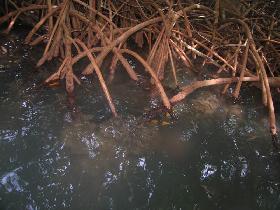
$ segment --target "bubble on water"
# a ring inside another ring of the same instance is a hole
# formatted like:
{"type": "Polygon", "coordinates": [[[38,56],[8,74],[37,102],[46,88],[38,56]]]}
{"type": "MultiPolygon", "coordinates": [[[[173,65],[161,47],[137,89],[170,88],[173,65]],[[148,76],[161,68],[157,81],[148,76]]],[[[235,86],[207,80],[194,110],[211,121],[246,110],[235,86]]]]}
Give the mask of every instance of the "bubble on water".
{"type": "Polygon", "coordinates": [[[114,138],[116,138],[116,137],[121,135],[121,134],[117,129],[116,130],[114,126],[109,126],[105,128],[105,132],[114,138]]]}
{"type": "Polygon", "coordinates": [[[241,166],[240,177],[244,178],[245,177],[248,175],[249,171],[249,166],[245,157],[239,157],[240,163],[241,161],[241,166]]]}
{"type": "Polygon", "coordinates": [[[10,142],[16,139],[17,135],[18,135],[18,131],[11,130],[7,129],[8,130],[0,130],[0,139],[5,141],[10,142]]]}
{"type": "Polygon", "coordinates": [[[106,189],[107,188],[117,180],[117,175],[112,174],[110,171],[107,171],[104,176],[104,180],[105,179],[103,183],[103,185],[106,189]]]}
{"type": "Polygon", "coordinates": [[[27,127],[23,126],[21,129],[21,136],[24,136],[28,135],[28,134],[30,130],[30,126],[31,128],[30,124],[29,127],[27,127]]]}
{"type": "Polygon", "coordinates": [[[207,179],[215,174],[217,170],[217,167],[213,165],[209,164],[205,164],[204,167],[205,168],[201,171],[201,175],[200,179],[203,180],[207,179]]]}
{"type": "Polygon", "coordinates": [[[158,98],[151,98],[150,102],[149,100],[150,106],[152,108],[157,108],[160,102],[158,98]]]}
{"type": "Polygon", "coordinates": [[[95,134],[93,133],[92,132],[91,136],[86,137],[82,137],[82,142],[87,146],[89,154],[89,157],[92,158],[96,157],[97,153],[97,149],[100,147],[100,143],[99,143],[97,138],[95,134]]]}
{"type": "Polygon", "coordinates": [[[143,168],[145,171],[146,166],[146,162],[145,157],[140,158],[138,159],[138,163],[137,166],[143,168]]]}
{"type": "Polygon", "coordinates": [[[244,127],[246,133],[249,134],[254,132],[255,131],[255,127],[254,129],[253,127],[249,125],[245,125],[245,129],[244,127]]]}
{"type": "Polygon", "coordinates": [[[9,172],[2,176],[1,181],[0,179],[0,184],[4,187],[7,192],[9,192],[9,193],[14,191],[19,192],[23,192],[24,190],[24,186],[28,184],[27,183],[21,180],[21,179],[16,172],[16,170],[14,171],[9,172]]]}
{"type": "Polygon", "coordinates": [[[71,193],[75,192],[74,191],[74,188],[72,184],[70,184],[69,187],[71,193]]]}
{"type": "Polygon", "coordinates": [[[222,127],[227,135],[232,136],[235,134],[237,129],[238,125],[237,119],[235,115],[231,115],[222,125],[222,127]]]}

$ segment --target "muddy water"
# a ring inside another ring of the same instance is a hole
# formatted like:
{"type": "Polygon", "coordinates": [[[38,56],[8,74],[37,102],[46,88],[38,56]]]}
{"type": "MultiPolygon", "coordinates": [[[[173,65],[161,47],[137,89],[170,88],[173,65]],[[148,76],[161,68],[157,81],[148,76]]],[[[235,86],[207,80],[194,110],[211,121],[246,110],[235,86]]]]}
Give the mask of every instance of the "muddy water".
{"type": "MultiPolygon", "coordinates": [[[[1,46],[5,46],[7,53],[0,56],[0,209],[14,210],[19,209],[187,209],[199,210],[234,209],[245,210],[268,209],[273,210],[280,209],[280,155],[272,148],[267,126],[266,113],[260,103],[260,93],[251,87],[244,88],[240,101],[225,100],[214,90],[199,90],[174,109],[175,120],[167,116],[147,122],[142,119],[143,110],[153,107],[158,101],[149,97],[148,92],[121,74],[122,68],[118,69],[116,78],[109,86],[120,116],[112,120],[110,112],[95,77],[91,78],[83,78],[83,86],[76,89],[76,113],[71,113],[63,88],[35,89],[35,84],[45,77],[47,71],[54,71],[56,64],[49,64],[38,70],[34,68],[41,49],[31,49],[20,44],[21,40],[18,32],[8,37],[1,37],[1,46]]],[[[183,69],[179,69],[180,84],[188,83],[188,73],[183,69]]]]}

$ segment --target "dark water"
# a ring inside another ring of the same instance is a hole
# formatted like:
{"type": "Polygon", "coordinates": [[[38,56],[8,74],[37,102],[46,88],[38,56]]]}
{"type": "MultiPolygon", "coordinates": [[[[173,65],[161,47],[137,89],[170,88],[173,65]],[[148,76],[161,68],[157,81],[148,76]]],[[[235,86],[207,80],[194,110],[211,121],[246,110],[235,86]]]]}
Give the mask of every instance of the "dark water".
{"type": "MultiPolygon", "coordinates": [[[[185,209],[198,210],[211,209],[250,210],[263,209],[276,210],[280,209],[280,155],[273,149],[267,126],[266,113],[260,102],[260,93],[253,88],[244,88],[240,102],[234,103],[231,99],[225,100],[213,90],[209,93],[205,90],[198,91],[183,103],[175,107],[175,120],[166,117],[159,121],[144,122],[141,117],[144,110],[153,106],[158,101],[147,96],[149,92],[138,86],[127,78],[118,76],[109,87],[112,93],[119,115],[116,119],[111,119],[111,114],[95,77],[83,79],[83,86],[76,88],[76,115],[71,112],[63,88],[36,89],[34,85],[47,76],[47,71],[54,71],[56,64],[49,64],[39,69],[33,68],[40,54],[40,49],[31,49],[20,44],[22,39],[14,34],[8,37],[1,37],[1,45],[8,49],[7,55],[0,56],[0,209],[6,210],[33,209],[185,209]],[[203,105],[208,95],[215,96],[213,100],[220,106],[209,113],[196,107],[203,105]]],[[[186,83],[188,74],[182,68],[179,72],[182,83],[186,83]]],[[[118,72],[124,71],[119,67],[118,72]]]]}

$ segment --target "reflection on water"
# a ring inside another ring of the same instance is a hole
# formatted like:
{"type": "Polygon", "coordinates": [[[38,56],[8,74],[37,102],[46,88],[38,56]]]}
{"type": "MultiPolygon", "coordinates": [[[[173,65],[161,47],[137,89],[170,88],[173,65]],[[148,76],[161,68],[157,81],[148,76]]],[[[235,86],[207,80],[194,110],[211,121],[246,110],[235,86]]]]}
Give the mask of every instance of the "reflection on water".
{"type": "MultiPolygon", "coordinates": [[[[14,35],[0,41],[16,48],[8,47],[7,55],[1,55],[0,92],[0,209],[167,209],[276,209],[280,209],[280,163],[279,153],[275,152],[271,146],[267,125],[266,114],[260,103],[260,97],[258,92],[252,97],[244,97],[254,89],[244,88],[242,100],[235,104],[230,100],[224,100],[214,92],[199,91],[191,96],[186,104],[182,103],[175,107],[174,113],[176,120],[165,119],[168,123],[145,122],[142,118],[142,110],[152,106],[157,100],[150,100],[145,91],[127,78],[117,77],[109,87],[112,91],[120,116],[114,119],[110,118],[110,111],[95,78],[83,79],[84,85],[76,89],[77,112],[73,114],[69,109],[64,91],[59,88],[36,90],[34,84],[44,78],[46,69],[34,72],[37,52],[22,47],[18,38],[14,35]]],[[[55,64],[51,64],[55,70],[55,64]]],[[[178,74],[184,74],[183,70],[178,74]]]]}

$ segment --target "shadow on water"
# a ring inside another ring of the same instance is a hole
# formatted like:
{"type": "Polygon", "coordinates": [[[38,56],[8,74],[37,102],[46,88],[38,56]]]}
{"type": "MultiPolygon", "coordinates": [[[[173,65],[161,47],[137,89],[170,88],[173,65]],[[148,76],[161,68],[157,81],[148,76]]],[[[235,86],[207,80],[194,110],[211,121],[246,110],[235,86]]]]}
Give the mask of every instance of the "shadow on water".
{"type": "MultiPolygon", "coordinates": [[[[96,78],[82,78],[84,84],[76,89],[76,104],[74,117],[70,109],[63,88],[35,89],[35,84],[47,76],[46,72],[56,68],[56,64],[51,64],[34,71],[34,68],[40,49],[31,49],[21,44],[21,33],[17,32],[8,37],[1,38],[1,45],[7,49],[7,53],[0,56],[0,209],[175,209],[212,210],[237,209],[268,209],[275,210],[280,208],[280,162],[279,154],[273,150],[267,127],[266,113],[260,102],[260,94],[251,87],[244,88],[240,101],[235,103],[220,96],[215,89],[209,91],[200,90],[191,95],[185,102],[177,105],[174,111],[175,121],[167,116],[160,120],[142,121],[142,111],[159,103],[156,98],[151,98],[143,88],[138,86],[120,73],[123,69],[118,67],[116,79],[109,85],[119,113],[119,118],[112,118],[96,78]]],[[[178,67],[180,83],[186,83],[188,73],[178,67]]]]}

